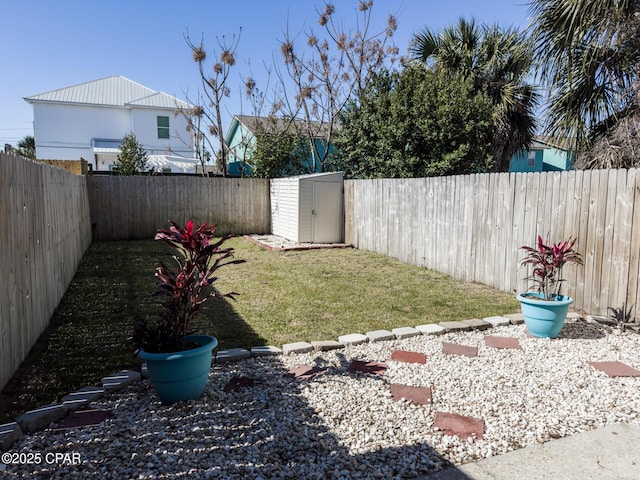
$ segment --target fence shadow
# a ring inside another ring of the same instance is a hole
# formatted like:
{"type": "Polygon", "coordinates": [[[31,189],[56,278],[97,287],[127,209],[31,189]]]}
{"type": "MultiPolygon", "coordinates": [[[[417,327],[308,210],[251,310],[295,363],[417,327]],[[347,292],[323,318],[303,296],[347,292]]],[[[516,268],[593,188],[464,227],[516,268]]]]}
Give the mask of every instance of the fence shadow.
{"type": "Polygon", "coordinates": [[[585,321],[579,321],[577,322],[565,323],[557,338],[562,339],[597,339],[606,337],[607,327],[599,324],[589,323],[585,321]]]}
{"type": "MultiPolygon", "coordinates": [[[[303,392],[307,382],[318,381],[294,379],[285,376],[287,369],[279,359],[262,357],[235,363],[214,365],[206,391],[199,400],[164,406],[157,399],[148,381],[129,387],[128,391],[115,395],[127,395],[126,401],[107,402],[102,406],[112,410],[112,417],[99,426],[72,430],[65,433],[65,442],[53,442],[46,438],[40,439],[51,453],[82,452],[83,463],[67,469],[81,476],[100,473],[107,478],[118,478],[125,470],[130,477],[149,478],[162,474],[163,478],[209,478],[276,479],[428,478],[428,474],[444,469],[458,480],[468,479],[427,443],[418,443],[400,447],[377,447],[372,443],[365,453],[351,453],[355,439],[340,438],[324,421],[321,413],[308,401],[303,392]],[[224,389],[239,374],[256,380],[255,385],[232,390],[224,389]],[[113,456],[104,453],[107,445],[117,445],[117,455],[113,456]]],[[[7,472],[21,474],[27,469],[36,477],[42,469],[55,476],[62,465],[8,465],[7,472]]],[[[26,451],[32,443],[27,440],[18,440],[12,451],[26,451]]],[[[326,375],[351,375],[340,368],[326,375]]],[[[398,419],[397,429],[402,429],[402,419],[398,419]]]]}
{"type": "MultiPolygon", "coordinates": [[[[135,320],[144,318],[152,320],[160,314],[163,297],[155,295],[159,289],[153,273],[159,259],[170,265],[173,251],[162,242],[147,240],[143,241],[114,241],[94,242],[86,252],[72,281],[51,318],[49,326],[38,339],[28,355],[7,383],[0,394],[0,420],[5,421],[28,410],[57,401],[72,391],[88,385],[99,384],[101,378],[123,369],[139,369],[141,361],[133,356],[133,344],[129,341],[135,320]]],[[[192,326],[195,332],[213,335],[219,339],[219,348],[264,345],[265,341],[235,311],[232,304],[222,298],[206,304],[192,326]]]]}
{"type": "Polygon", "coordinates": [[[218,340],[220,349],[243,348],[249,350],[254,346],[262,346],[267,344],[266,339],[261,336],[245,321],[244,317],[237,313],[233,305],[234,301],[226,298],[219,298],[211,301],[205,305],[194,323],[194,328],[200,333],[206,333],[215,336],[218,340]]]}
{"type": "MultiPolygon", "coordinates": [[[[119,262],[122,268],[114,272],[116,278],[126,281],[127,285],[127,296],[126,309],[127,315],[141,317],[152,318],[161,312],[162,303],[167,297],[154,295],[158,292],[157,280],[153,276],[154,270],[158,260],[162,260],[169,268],[173,268],[175,264],[172,256],[176,253],[161,241],[127,241],[101,242],[108,247],[122,245],[122,250],[132,257],[128,260],[123,259],[119,262]]],[[[234,308],[234,301],[224,298],[216,298],[202,305],[197,317],[192,321],[190,328],[194,333],[205,334],[215,336],[218,340],[218,348],[226,349],[231,348],[249,348],[253,346],[266,344],[266,340],[260,336],[256,332],[234,308]]]]}

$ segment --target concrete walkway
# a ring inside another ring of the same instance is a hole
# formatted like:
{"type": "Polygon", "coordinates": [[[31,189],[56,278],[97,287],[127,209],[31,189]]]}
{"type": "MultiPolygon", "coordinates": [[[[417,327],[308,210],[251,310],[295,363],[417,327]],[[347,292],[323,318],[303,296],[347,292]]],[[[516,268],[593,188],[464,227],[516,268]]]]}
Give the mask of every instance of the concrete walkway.
{"type": "Polygon", "coordinates": [[[461,466],[437,472],[415,480],[636,480],[640,479],[640,427],[629,424],[615,424],[591,431],[529,447],[461,466]]]}

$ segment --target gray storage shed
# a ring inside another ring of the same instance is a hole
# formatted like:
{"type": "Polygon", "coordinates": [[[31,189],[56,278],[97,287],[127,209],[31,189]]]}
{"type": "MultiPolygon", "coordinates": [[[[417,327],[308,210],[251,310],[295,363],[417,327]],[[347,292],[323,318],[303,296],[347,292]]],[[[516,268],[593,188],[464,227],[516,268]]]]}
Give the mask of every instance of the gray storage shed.
{"type": "Polygon", "coordinates": [[[295,242],[304,243],[341,243],[343,239],[343,172],[331,172],[284,178],[272,179],[270,187],[272,230],[273,234],[295,242]]]}

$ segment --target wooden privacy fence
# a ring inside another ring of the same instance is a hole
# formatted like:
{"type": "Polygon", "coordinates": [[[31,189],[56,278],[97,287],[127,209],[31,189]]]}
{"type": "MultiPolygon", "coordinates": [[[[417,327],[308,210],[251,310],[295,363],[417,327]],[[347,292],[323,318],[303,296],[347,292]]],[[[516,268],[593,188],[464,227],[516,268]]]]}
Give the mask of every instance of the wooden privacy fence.
{"type": "Polygon", "coordinates": [[[584,258],[584,267],[565,267],[563,292],[575,298],[574,308],[593,314],[609,315],[608,308],[632,307],[636,318],[640,317],[640,173],[635,169],[507,174],[483,174],[448,177],[412,179],[353,180],[345,182],[345,240],[358,248],[370,250],[397,258],[402,261],[440,271],[460,280],[482,283],[509,292],[525,291],[527,284],[523,279],[528,273],[520,265],[523,254],[519,247],[533,244],[539,235],[557,242],[570,236],[577,237],[577,248],[584,258]]]}
{"type": "Polygon", "coordinates": [[[127,176],[87,176],[94,240],[153,239],[157,229],[167,227],[169,219],[181,224],[192,218],[197,223],[218,224],[217,234],[227,234],[270,233],[271,225],[270,218],[269,179],[253,179],[163,176],[127,176]]]}
{"type": "Polygon", "coordinates": [[[77,176],[57,168],[0,153],[0,270],[6,277],[0,284],[0,390],[6,384],[49,323],[50,318],[72,279],[83,254],[93,240],[152,239],[158,227],[166,227],[169,219],[183,224],[190,218],[199,223],[217,223],[219,234],[270,233],[269,181],[262,179],[239,179],[184,177],[121,177],[77,176]]]}
{"type": "Polygon", "coordinates": [[[0,390],[4,386],[24,359],[39,336],[48,326],[50,318],[74,276],[78,265],[91,240],[91,234],[86,179],[51,166],[0,153],[0,270],[4,278],[0,282],[0,390]]]}
{"type": "MultiPolygon", "coordinates": [[[[411,263],[440,271],[461,280],[486,284],[508,292],[524,291],[526,271],[519,266],[522,253],[519,246],[534,244],[536,237],[550,232],[552,242],[576,235],[585,267],[568,267],[564,273],[567,280],[564,292],[576,298],[575,308],[591,313],[608,314],[608,308],[632,307],[636,319],[640,314],[640,173],[633,169],[544,173],[490,174],[414,179],[350,180],[345,182],[345,241],[359,248],[375,251],[411,263]]],[[[0,270],[6,277],[0,284],[0,389],[5,385],[44,329],[68,286],[91,239],[104,240],[153,238],[157,228],[166,226],[169,219],[182,223],[190,218],[199,223],[216,223],[220,234],[271,233],[270,180],[185,177],[138,177],[76,176],[62,170],[0,153],[0,270]]]]}

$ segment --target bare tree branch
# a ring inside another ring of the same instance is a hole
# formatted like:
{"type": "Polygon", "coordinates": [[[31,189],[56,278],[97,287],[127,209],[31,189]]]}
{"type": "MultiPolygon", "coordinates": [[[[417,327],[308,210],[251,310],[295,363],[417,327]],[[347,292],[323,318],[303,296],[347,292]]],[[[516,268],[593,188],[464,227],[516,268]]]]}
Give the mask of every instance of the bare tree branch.
{"type": "Polygon", "coordinates": [[[390,43],[397,26],[395,15],[390,15],[386,26],[377,33],[371,33],[372,0],[360,0],[356,17],[356,31],[347,31],[334,20],[335,8],[331,3],[324,3],[324,11],[317,10],[319,24],[326,36],[325,40],[318,38],[312,30],[294,35],[286,28],[280,47],[281,55],[287,77],[286,82],[282,71],[276,67],[276,75],[282,86],[282,92],[288,92],[286,85],[290,84],[294,94],[284,94],[279,103],[279,112],[283,117],[302,120],[312,154],[317,167],[325,165],[330,153],[329,146],[335,131],[339,115],[349,100],[353,100],[364,87],[372,74],[389,63],[393,65],[397,59],[398,49],[390,43]],[[305,46],[297,45],[299,37],[306,39],[305,46]]]}
{"type": "Polygon", "coordinates": [[[216,154],[224,177],[227,173],[227,168],[229,148],[224,137],[224,127],[222,117],[222,107],[225,98],[230,96],[230,90],[228,86],[229,75],[236,62],[236,52],[240,39],[242,28],[237,35],[233,35],[231,41],[227,41],[225,36],[217,37],[218,50],[213,50],[213,63],[212,67],[213,77],[205,74],[205,63],[207,59],[207,53],[204,46],[204,34],[198,45],[194,44],[187,31],[184,37],[192,52],[192,58],[198,65],[203,94],[199,94],[199,101],[196,105],[195,116],[197,121],[190,124],[202,138],[209,142],[210,147],[209,136],[218,138],[220,146],[219,150],[216,154]],[[204,132],[208,129],[208,134],[204,132]]]}

